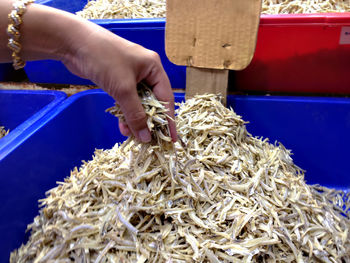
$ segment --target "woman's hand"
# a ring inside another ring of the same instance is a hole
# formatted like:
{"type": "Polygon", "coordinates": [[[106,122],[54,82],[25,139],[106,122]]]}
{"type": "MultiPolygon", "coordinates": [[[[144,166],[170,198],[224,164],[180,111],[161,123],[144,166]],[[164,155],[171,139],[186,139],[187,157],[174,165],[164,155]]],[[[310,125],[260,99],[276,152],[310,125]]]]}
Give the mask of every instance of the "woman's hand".
{"type": "MultiPolygon", "coordinates": [[[[152,139],[146,123],[146,115],[137,94],[136,86],[140,81],[144,81],[153,88],[153,92],[158,99],[162,101],[168,102],[169,116],[174,117],[174,99],[172,90],[167,76],[163,68],[158,54],[119,37],[108,31],[90,22],[86,22],[84,26],[86,28],[84,36],[78,39],[76,43],[73,42],[69,52],[64,57],[63,62],[71,72],[81,77],[90,79],[100,87],[107,91],[119,104],[125,116],[126,123],[120,123],[120,129],[123,134],[127,136],[133,134],[143,142],[148,142],[152,139]]],[[[176,131],[174,122],[169,119],[169,125],[173,142],[177,139],[176,131]]]]}

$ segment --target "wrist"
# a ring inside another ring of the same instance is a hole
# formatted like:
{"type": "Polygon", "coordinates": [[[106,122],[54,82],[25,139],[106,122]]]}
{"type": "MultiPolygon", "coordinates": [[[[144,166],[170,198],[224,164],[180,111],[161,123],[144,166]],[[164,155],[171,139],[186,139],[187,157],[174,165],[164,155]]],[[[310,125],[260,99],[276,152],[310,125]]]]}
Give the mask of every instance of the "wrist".
{"type": "Polygon", "coordinates": [[[66,35],[66,46],[61,60],[72,73],[84,78],[88,78],[97,84],[102,85],[103,79],[102,75],[116,67],[113,63],[115,61],[119,61],[118,66],[124,65],[127,68],[125,58],[132,48],[139,45],[137,45],[116,35],[104,28],[90,21],[77,17],[74,22],[76,26],[74,29],[69,30],[66,35]],[[99,70],[96,70],[96,62],[99,62],[99,70]]]}

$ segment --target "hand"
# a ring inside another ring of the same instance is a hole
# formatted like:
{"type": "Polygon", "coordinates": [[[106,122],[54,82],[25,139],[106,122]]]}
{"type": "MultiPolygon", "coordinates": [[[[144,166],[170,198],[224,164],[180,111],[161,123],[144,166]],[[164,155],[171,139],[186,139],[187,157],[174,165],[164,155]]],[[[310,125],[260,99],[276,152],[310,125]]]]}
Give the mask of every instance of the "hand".
{"type": "MultiPolygon", "coordinates": [[[[156,97],[162,101],[168,102],[169,116],[174,118],[174,96],[167,76],[163,68],[158,54],[119,37],[108,31],[90,22],[85,22],[85,33],[83,38],[77,38],[77,42],[72,44],[71,52],[64,56],[63,62],[71,72],[84,78],[88,78],[111,95],[118,102],[125,117],[127,123],[120,123],[119,126],[123,135],[128,136],[132,134],[142,142],[148,142],[152,139],[146,123],[146,115],[137,94],[136,85],[141,81],[145,81],[149,86],[153,87],[153,91],[156,97]]],[[[175,143],[177,139],[175,123],[169,119],[169,126],[172,138],[175,143]]]]}

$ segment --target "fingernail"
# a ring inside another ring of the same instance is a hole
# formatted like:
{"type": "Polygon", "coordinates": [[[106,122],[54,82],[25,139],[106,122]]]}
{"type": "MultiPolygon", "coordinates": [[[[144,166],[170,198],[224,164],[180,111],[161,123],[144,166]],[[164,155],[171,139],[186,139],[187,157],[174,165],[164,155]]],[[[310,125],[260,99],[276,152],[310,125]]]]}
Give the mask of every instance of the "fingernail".
{"type": "Polygon", "coordinates": [[[143,143],[146,143],[151,141],[151,135],[148,129],[146,128],[144,129],[141,130],[141,132],[140,130],[138,134],[140,139],[143,143]]]}

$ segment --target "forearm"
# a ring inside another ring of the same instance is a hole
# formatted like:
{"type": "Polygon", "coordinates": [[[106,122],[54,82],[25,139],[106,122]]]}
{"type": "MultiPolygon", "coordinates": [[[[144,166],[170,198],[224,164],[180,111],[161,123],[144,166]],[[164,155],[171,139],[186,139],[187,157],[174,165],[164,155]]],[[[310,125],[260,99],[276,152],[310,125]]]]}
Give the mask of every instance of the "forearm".
{"type": "MultiPolygon", "coordinates": [[[[83,20],[71,14],[59,10],[36,4],[29,4],[26,12],[23,16],[23,22],[20,27],[20,35],[21,33],[20,44],[22,45],[22,49],[20,53],[21,58],[26,61],[44,59],[52,59],[61,60],[71,52],[73,52],[74,46],[79,38],[79,34],[84,35],[84,30],[88,31],[88,28],[83,20]]],[[[11,54],[11,50],[7,47],[8,37],[6,33],[6,29],[8,24],[8,15],[12,8],[13,0],[0,0],[0,62],[8,62],[12,61],[11,54]]]]}

